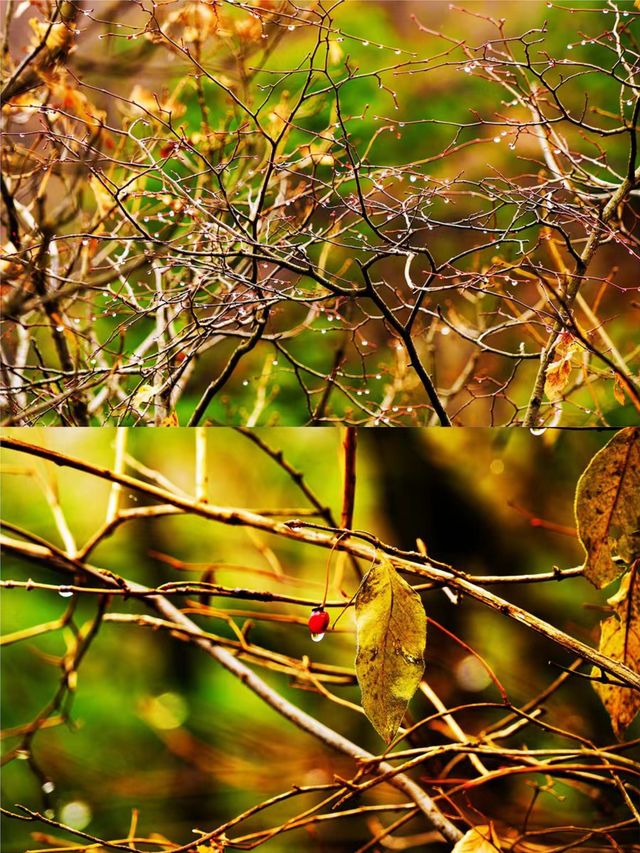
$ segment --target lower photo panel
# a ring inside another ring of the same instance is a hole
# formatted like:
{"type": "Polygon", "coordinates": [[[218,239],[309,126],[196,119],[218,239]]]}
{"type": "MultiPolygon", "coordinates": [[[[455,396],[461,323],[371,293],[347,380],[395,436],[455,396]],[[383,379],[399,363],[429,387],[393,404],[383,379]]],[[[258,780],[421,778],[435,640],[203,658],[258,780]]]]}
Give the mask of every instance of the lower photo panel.
{"type": "Polygon", "coordinates": [[[490,851],[639,850],[640,768],[638,757],[640,694],[640,430],[354,429],[281,428],[5,429],[2,440],[2,530],[3,852],[34,851],[291,851],[490,851]]]}

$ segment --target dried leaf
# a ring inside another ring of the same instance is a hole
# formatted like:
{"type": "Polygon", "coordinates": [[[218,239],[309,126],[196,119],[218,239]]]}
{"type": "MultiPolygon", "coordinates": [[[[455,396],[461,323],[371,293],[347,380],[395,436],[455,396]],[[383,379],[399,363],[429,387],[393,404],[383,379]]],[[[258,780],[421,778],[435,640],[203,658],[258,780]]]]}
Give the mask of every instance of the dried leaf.
{"type": "Polygon", "coordinates": [[[453,849],[452,853],[495,853],[502,850],[499,840],[492,826],[488,825],[480,825],[471,829],[458,841],[453,849]]]}
{"type": "Polygon", "coordinates": [[[576,493],[575,512],[579,537],[587,553],[584,569],[585,576],[597,587],[601,588],[616,579],[640,554],[640,428],[630,427],[621,430],[594,456],[578,483],[576,493]]]}
{"type": "MultiPolygon", "coordinates": [[[[613,660],[623,663],[636,672],[640,672],[640,570],[637,562],[628,574],[623,578],[618,593],[608,601],[615,608],[615,614],[601,623],[601,634],[599,651],[613,660]]],[[[626,730],[640,710],[640,691],[611,684],[594,681],[592,683],[611,719],[613,731],[618,740],[622,739],[626,730]]],[[[594,667],[592,674],[596,677],[600,675],[599,667],[594,667]]]]}
{"type": "Polygon", "coordinates": [[[555,402],[561,398],[568,383],[572,368],[572,358],[581,351],[580,345],[565,332],[560,338],[554,350],[555,359],[547,368],[545,376],[545,383],[544,390],[545,394],[550,401],[555,402]]]}
{"type": "Polygon", "coordinates": [[[180,426],[177,414],[174,410],[167,416],[162,419],[159,424],[160,427],[178,427],[180,426]]]}
{"type": "Polygon", "coordinates": [[[616,400],[619,404],[623,406],[626,404],[625,387],[622,382],[619,375],[615,373],[614,380],[613,392],[616,400]]]}
{"type": "Polygon", "coordinates": [[[424,671],[424,654],[426,642],[426,615],[419,596],[388,561],[382,561],[370,570],[361,586],[356,599],[357,656],[356,671],[362,694],[362,705],[370,721],[386,742],[390,742],[396,734],[404,716],[409,701],[418,687],[424,671]]]}
{"type": "Polygon", "coordinates": [[[571,370],[571,361],[564,357],[551,363],[546,370],[544,392],[548,399],[553,402],[557,401],[561,398],[570,376],[571,370]]]}

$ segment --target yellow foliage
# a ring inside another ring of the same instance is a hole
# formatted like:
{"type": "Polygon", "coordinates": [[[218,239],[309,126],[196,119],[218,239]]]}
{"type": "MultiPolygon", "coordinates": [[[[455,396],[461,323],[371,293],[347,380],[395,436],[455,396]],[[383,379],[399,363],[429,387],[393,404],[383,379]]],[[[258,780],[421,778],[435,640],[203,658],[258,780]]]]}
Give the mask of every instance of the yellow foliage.
{"type": "Polygon", "coordinates": [[[2,108],[3,112],[11,113],[13,120],[23,123],[28,120],[30,111],[39,109],[43,96],[32,91],[27,91],[14,97],[2,104],[2,108]]]}
{"type": "Polygon", "coordinates": [[[178,417],[175,411],[174,411],[160,421],[159,426],[162,427],[180,427],[178,417]]]}
{"type": "Polygon", "coordinates": [[[127,112],[133,116],[148,116],[149,113],[159,115],[161,110],[170,112],[174,118],[183,115],[186,109],[185,105],[179,102],[172,97],[168,97],[166,93],[154,94],[151,90],[147,89],[139,84],[135,84],[128,97],[132,103],[127,105],[127,112]]]}
{"type": "Polygon", "coordinates": [[[250,15],[236,21],[234,25],[235,32],[239,39],[246,41],[257,41],[261,39],[263,31],[261,21],[255,17],[250,15]]]}
{"type": "Polygon", "coordinates": [[[335,39],[330,39],[328,45],[328,57],[330,64],[335,65],[339,64],[343,58],[343,51],[339,44],[335,39]]]}
{"type": "MultiPolygon", "coordinates": [[[[634,671],[640,671],[640,571],[637,563],[623,578],[618,593],[609,599],[608,603],[614,608],[615,614],[601,623],[601,634],[599,651],[613,660],[621,662],[634,671]]],[[[640,693],[633,689],[619,686],[615,683],[594,681],[592,683],[611,719],[612,727],[618,740],[622,740],[626,729],[633,721],[640,710],[640,693]]],[[[596,678],[600,676],[599,667],[594,667],[591,674],[596,678]]]]}
{"type": "MultiPolygon", "coordinates": [[[[106,120],[106,113],[102,110],[98,109],[78,87],[77,83],[63,68],[52,71],[40,71],[40,77],[50,90],[51,96],[50,106],[57,109],[73,118],[77,118],[92,126],[99,126],[106,120]]],[[[56,118],[50,114],[52,120],[56,118]]]]}
{"type": "Polygon", "coordinates": [[[223,853],[225,846],[224,838],[219,839],[212,839],[208,844],[196,845],[196,853],[223,853]]]}
{"type": "Polygon", "coordinates": [[[289,112],[289,91],[284,91],[280,99],[268,116],[269,125],[268,130],[272,138],[278,137],[285,127],[289,112]]]}
{"type": "Polygon", "coordinates": [[[31,49],[39,46],[46,35],[45,47],[52,52],[58,50],[69,44],[73,38],[73,32],[65,23],[59,22],[52,25],[48,22],[33,18],[29,20],[29,24],[34,33],[31,43],[31,49]]]}
{"type": "Polygon", "coordinates": [[[188,43],[201,42],[218,33],[220,29],[220,20],[215,3],[204,2],[204,0],[193,0],[179,10],[172,13],[167,20],[168,24],[178,24],[183,28],[179,34],[183,41],[188,43]]]}

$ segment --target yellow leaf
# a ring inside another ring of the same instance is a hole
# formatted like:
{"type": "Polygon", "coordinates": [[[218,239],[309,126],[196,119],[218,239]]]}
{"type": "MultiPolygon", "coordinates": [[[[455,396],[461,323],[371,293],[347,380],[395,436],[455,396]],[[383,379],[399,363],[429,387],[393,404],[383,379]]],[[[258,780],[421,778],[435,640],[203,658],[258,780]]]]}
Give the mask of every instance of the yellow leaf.
{"type": "Polygon", "coordinates": [[[315,164],[332,166],[336,163],[333,155],[327,153],[322,149],[327,146],[323,145],[313,145],[309,146],[310,158],[315,164]]]}
{"type": "Polygon", "coordinates": [[[52,25],[48,22],[34,18],[28,22],[34,33],[34,37],[31,42],[31,48],[38,47],[46,35],[45,46],[49,51],[55,51],[61,49],[73,39],[73,31],[64,22],[57,22],[52,25]]]}
{"type": "Polygon", "coordinates": [[[357,644],[356,672],[362,695],[362,706],[371,723],[386,742],[390,742],[396,734],[404,716],[408,703],[418,687],[424,671],[424,654],[426,642],[426,615],[418,593],[399,575],[389,561],[384,560],[371,568],[358,591],[355,608],[356,612],[357,644]]]}
{"type": "Polygon", "coordinates": [[[279,102],[275,105],[273,110],[268,115],[270,137],[276,138],[282,132],[286,125],[286,122],[290,112],[289,101],[289,92],[285,90],[282,94],[279,102]]]}
{"type": "MultiPolygon", "coordinates": [[[[637,562],[622,580],[618,593],[608,601],[614,606],[615,614],[601,623],[601,633],[599,651],[611,659],[623,663],[636,672],[640,672],[640,570],[637,562]]],[[[614,733],[620,741],[623,737],[625,731],[640,710],[640,692],[613,684],[594,681],[592,683],[610,717],[614,733]]],[[[595,666],[592,672],[593,676],[600,676],[600,670],[595,666]]]]}
{"type": "Polygon", "coordinates": [[[640,428],[628,427],[617,432],[607,445],[596,454],[579,480],[576,491],[575,508],[578,535],[587,554],[584,566],[585,576],[597,587],[601,588],[611,582],[640,555],[640,428]]]}
{"type": "Polygon", "coordinates": [[[492,826],[488,825],[480,825],[471,829],[458,841],[453,849],[452,853],[495,853],[502,850],[499,840],[492,826]]]}
{"type": "Polygon", "coordinates": [[[138,389],[133,398],[133,406],[137,408],[151,401],[156,393],[156,390],[152,385],[144,384],[138,389]]]}
{"type": "Polygon", "coordinates": [[[331,38],[328,45],[328,56],[330,64],[334,65],[338,65],[341,61],[343,57],[343,53],[342,49],[337,41],[331,38]]]}
{"type": "Polygon", "coordinates": [[[196,853],[223,853],[226,845],[225,842],[225,836],[221,838],[212,839],[206,844],[201,844],[196,846],[196,853]]]}

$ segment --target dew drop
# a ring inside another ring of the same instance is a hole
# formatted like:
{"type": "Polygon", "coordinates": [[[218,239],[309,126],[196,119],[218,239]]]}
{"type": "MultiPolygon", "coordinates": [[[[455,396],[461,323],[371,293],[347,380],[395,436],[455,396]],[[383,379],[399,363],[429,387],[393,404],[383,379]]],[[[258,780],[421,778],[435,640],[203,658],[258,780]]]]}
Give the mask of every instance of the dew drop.
{"type": "Polygon", "coordinates": [[[82,830],[90,823],[92,815],[90,807],[85,803],[81,801],[73,801],[64,805],[60,814],[60,818],[63,823],[76,829],[82,830]]]}
{"type": "Polygon", "coordinates": [[[72,590],[68,587],[62,586],[60,586],[58,590],[58,594],[62,597],[64,598],[68,598],[72,596],[73,594],[72,590]]]}
{"type": "Polygon", "coordinates": [[[311,634],[311,638],[313,642],[319,642],[324,638],[325,634],[324,632],[320,633],[313,633],[311,634]]]}
{"type": "Polygon", "coordinates": [[[546,431],[546,427],[543,427],[539,428],[530,428],[530,433],[535,436],[539,436],[543,435],[546,431]]]}

